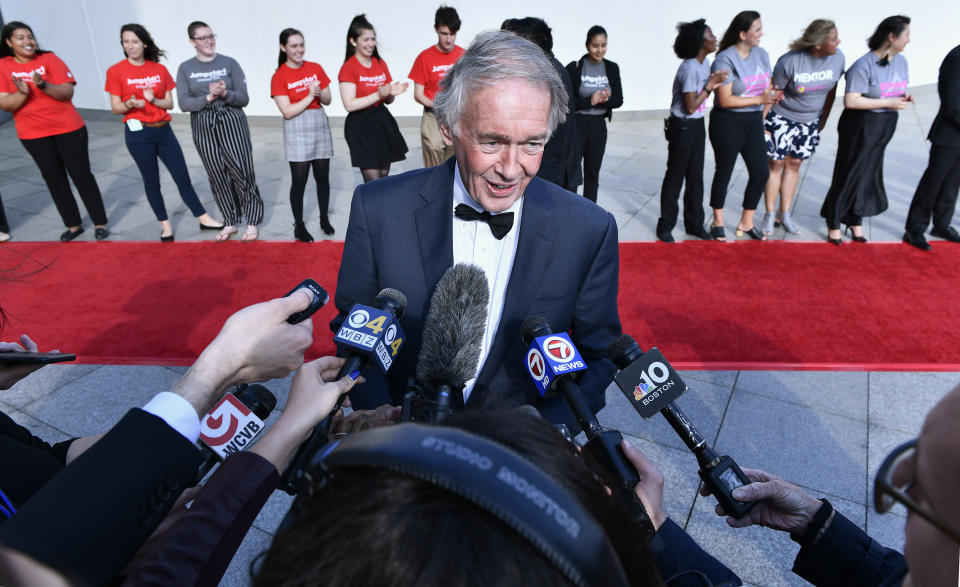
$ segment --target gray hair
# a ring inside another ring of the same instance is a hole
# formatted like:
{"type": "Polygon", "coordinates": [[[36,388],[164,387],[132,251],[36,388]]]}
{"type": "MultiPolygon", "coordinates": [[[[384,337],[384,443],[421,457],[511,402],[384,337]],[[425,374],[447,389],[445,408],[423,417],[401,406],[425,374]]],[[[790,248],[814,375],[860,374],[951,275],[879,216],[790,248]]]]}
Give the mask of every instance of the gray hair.
{"type": "Polygon", "coordinates": [[[568,107],[568,94],[550,57],[536,45],[514,33],[502,31],[486,31],[477,35],[464,53],[440,83],[440,92],[434,97],[434,112],[439,124],[449,129],[455,136],[460,134],[459,124],[473,96],[478,90],[490,87],[502,80],[518,80],[549,91],[551,100],[547,132],[551,135],[557,126],[565,121],[568,107]]]}

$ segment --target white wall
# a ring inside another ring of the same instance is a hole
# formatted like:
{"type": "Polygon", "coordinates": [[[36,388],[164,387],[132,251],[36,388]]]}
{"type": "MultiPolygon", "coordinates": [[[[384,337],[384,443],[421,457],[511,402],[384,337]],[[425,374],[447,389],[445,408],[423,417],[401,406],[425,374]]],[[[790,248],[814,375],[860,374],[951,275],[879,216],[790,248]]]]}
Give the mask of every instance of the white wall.
{"type": "MultiPolygon", "coordinates": [[[[380,50],[395,79],[405,78],[418,52],[437,41],[432,29],[433,14],[440,0],[369,0],[365,2],[278,0],[165,0],[161,2],[137,0],[0,0],[0,9],[6,21],[21,20],[32,26],[42,47],[54,51],[70,65],[79,81],[73,101],[78,107],[109,109],[103,86],[106,68],[124,57],[119,44],[119,26],[136,21],[146,26],[169,57],[163,62],[175,76],[178,64],[195,55],[186,38],[186,25],[194,19],[208,22],[218,36],[218,50],[237,59],[246,72],[251,100],[246,112],[253,115],[279,115],[269,95],[269,80],[276,66],[278,33],[290,25],[303,31],[307,45],[307,59],[319,62],[334,81],[344,57],[346,28],[353,16],[363,10],[377,30],[380,50]]],[[[509,0],[487,0],[467,3],[445,0],[457,8],[463,22],[458,41],[464,47],[478,31],[495,28],[507,17],[540,16],[553,28],[555,54],[564,63],[582,56],[586,30],[595,23],[609,30],[609,58],[620,65],[626,110],[666,109],[669,105],[671,84],[678,62],[671,49],[677,22],[704,17],[719,38],[736,11],[751,5],[699,0],[647,2],[608,0],[591,13],[585,0],[529,0],[521,5],[509,0]]],[[[813,18],[833,18],[838,26],[848,64],[866,51],[865,40],[883,17],[904,12],[913,19],[911,43],[904,53],[910,64],[912,85],[935,83],[941,58],[960,41],[956,26],[959,9],[944,9],[944,3],[924,0],[906,5],[892,0],[873,0],[873,6],[865,11],[862,2],[803,0],[759,7],[765,27],[764,45],[774,61],[813,18]]],[[[394,115],[416,115],[421,111],[409,91],[390,106],[394,115]]],[[[329,114],[344,115],[337,91],[329,114]]]]}

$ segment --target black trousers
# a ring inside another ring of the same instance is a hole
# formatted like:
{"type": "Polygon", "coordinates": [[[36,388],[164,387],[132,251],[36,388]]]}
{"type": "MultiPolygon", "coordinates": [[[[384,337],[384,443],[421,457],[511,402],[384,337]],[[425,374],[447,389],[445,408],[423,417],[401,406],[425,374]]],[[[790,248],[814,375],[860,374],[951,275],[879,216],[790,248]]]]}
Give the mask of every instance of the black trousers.
{"type": "Polygon", "coordinates": [[[681,188],[686,180],[686,188],[684,192],[684,225],[686,233],[696,232],[704,225],[703,194],[704,196],[703,174],[705,147],[705,128],[703,118],[685,119],[671,116],[667,133],[668,147],[668,155],[666,172],[661,186],[660,207],[661,211],[657,226],[657,232],[672,230],[676,224],[679,209],[678,202],[681,188]]]}
{"type": "Polygon", "coordinates": [[[584,178],[583,196],[593,202],[597,202],[599,175],[607,139],[607,128],[606,121],[603,115],[592,115],[576,114],[576,125],[580,156],[583,161],[583,170],[584,178]]]}
{"type": "Polygon", "coordinates": [[[960,148],[937,145],[931,145],[929,161],[928,166],[919,183],[910,205],[905,227],[907,232],[914,234],[923,234],[927,229],[932,217],[934,229],[945,230],[950,226],[960,188],[960,148]]]}
{"type": "Polygon", "coordinates": [[[9,225],[6,217],[2,202],[2,199],[0,199],[0,232],[9,233],[10,231],[9,225]]]}
{"type": "Polygon", "coordinates": [[[743,201],[743,210],[755,210],[763,193],[769,174],[762,123],[762,111],[734,112],[716,107],[710,115],[709,133],[715,156],[715,171],[711,189],[710,206],[715,209],[723,209],[728,187],[738,154],[742,156],[749,175],[743,201]]]}
{"type": "Polygon", "coordinates": [[[88,135],[86,126],[71,132],[34,139],[21,139],[22,144],[34,160],[39,168],[65,226],[78,226],[82,224],[79,210],[70,187],[68,176],[72,179],[94,225],[106,225],[107,218],[99,188],[90,168],[88,148],[88,135]]]}

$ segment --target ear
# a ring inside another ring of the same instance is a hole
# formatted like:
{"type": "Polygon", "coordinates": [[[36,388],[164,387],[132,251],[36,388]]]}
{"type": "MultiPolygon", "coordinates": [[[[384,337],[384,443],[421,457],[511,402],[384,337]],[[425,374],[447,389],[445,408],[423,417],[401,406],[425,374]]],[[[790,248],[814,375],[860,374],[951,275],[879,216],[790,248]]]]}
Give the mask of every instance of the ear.
{"type": "Polygon", "coordinates": [[[444,143],[449,146],[453,146],[454,134],[451,129],[447,128],[446,125],[438,124],[439,129],[443,139],[444,143]]]}

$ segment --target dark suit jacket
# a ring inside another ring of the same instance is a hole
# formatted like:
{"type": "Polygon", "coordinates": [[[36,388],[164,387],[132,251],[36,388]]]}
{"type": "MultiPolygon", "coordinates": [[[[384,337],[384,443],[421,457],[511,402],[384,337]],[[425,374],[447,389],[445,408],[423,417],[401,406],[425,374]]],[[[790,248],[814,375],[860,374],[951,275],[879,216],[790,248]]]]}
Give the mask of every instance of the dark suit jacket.
{"type": "MultiPolygon", "coordinates": [[[[526,188],[516,255],[495,340],[467,404],[475,406],[494,395],[536,405],[549,421],[566,423],[573,430],[580,429],[561,399],[553,396],[541,402],[524,364],[526,352],[520,336],[520,325],[530,315],[543,315],[554,331],[569,331],[589,367],[579,386],[594,413],[604,406],[604,392],[616,369],[605,355],[606,348],[621,332],[617,306],[618,276],[618,230],[613,216],[591,202],[535,177],[526,188]]],[[[452,227],[454,158],[437,167],[413,171],[356,187],[334,302],[341,313],[330,325],[335,332],[354,303],[370,304],[382,288],[397,288],[408,297],[408,305],[400,324],[408,337],[388,375],[388,387],[375,369],[365,371],[367,382],[350,393],[360,408],[388,401],[401,403],[408,377],[414,377],[424,324],[434,287],[453,262],[452,227]]]]}
{"type": "Polygon", "coordinates": [[[114,580],[164,517],[179,495],[191,483],[202,458],[196,447],[158,417],[134,408],[102,438],[51,479],[19,509],[13,517],[0,527],[0,542],[60,572],[75,583],[98,585],[114,580]]]}
{"type": "Polygon", "coordinates": [[[931,127],[928,138],[933,144],[956,148],[960,148],[960,45],[951,50],[941,64],[938,81],[938,92],[940,100],[940,107],[937,115],[931,127]]]}
{"type": "Polygon", "coordinates": [[[583,181],[579,179],[580,161],[579,143],[574,115],[573,98],[573,87],[570,77],[561,62],[551,55],[552,62],[568,94],[568,107],[565,121],[557,127],[545,146],[542,160],[537,176],[543,179],[561,187],[572,185],[579,185],[583,181]]]}
{"type": "MultiPolygon", "coordinates": [[[[73,440],[67,441],[52,445],[35,436],[27,429],[17,424],[5,414],[0,411],[0,488],[18,509],[41,487],[65,466],[66,453],[73,440]]],[[[0,516],[0,524],[6,519],[0,516]]]]}

